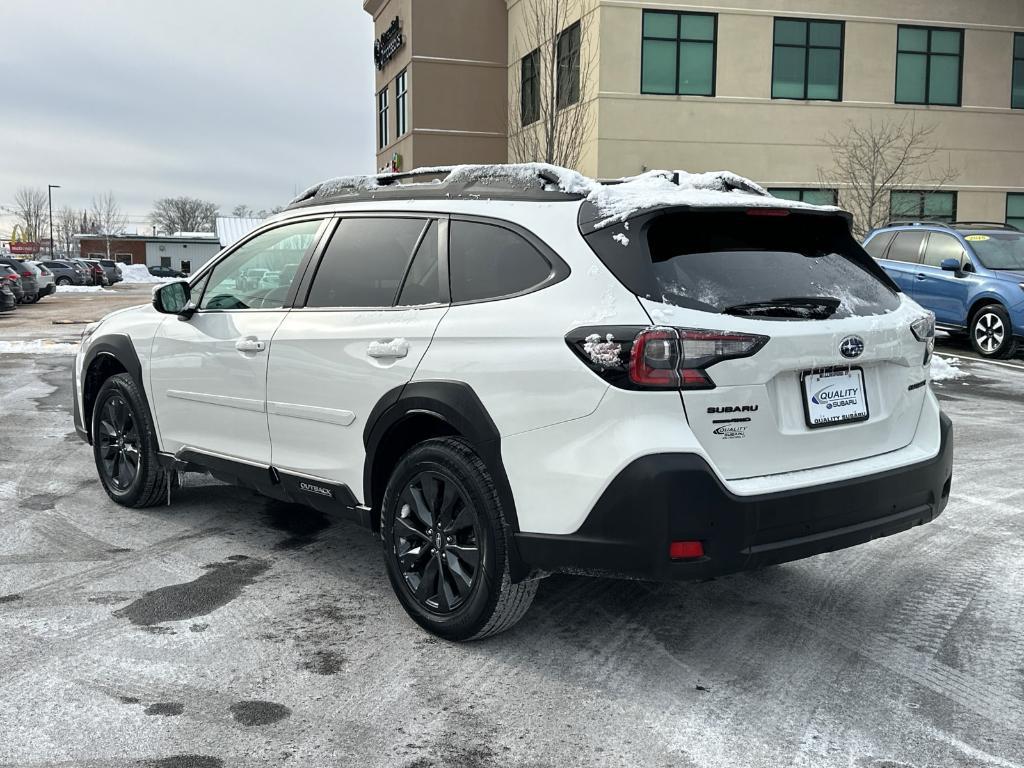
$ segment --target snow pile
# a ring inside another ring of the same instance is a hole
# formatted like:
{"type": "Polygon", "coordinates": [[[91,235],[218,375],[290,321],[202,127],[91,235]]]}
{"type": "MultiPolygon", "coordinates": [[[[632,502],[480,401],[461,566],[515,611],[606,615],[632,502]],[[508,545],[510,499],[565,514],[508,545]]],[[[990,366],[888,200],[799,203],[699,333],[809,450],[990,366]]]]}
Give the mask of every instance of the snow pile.
{"type": "Polygon", "coordinates": [[[60,293],[90,293],[107,292],[105,288],[101,286],[89,286],[67,285],[56,285],[56,291],[60,293]]]}
{"type": "Polygon", "coordinates": [[[959,365],[959,361],[943,358],[937,355],[933,355],[930,366],[930,379],[934,382],[940,382],[959,378],[968,375],[965,371],[960,370],[957,366],[959,365]]]}
{"type": "MultiPolygon", "coordinates": [[[[602,218],[596,226],[600,228],[626,219],[640,210],[657,206],[677,205],[698,207],[739,206],[815,210],[841,210],[833,206],[821,206],[773,197],[763,188],[750,180],[728,171],[695,173],[656,170],[608,183],[597,181],[572,170],[544,163],[524,163],[499,165],[464,165],[415,169],[414,174],[445,176],[442,182],[454,185],[498,181],[528,190],[537,189],[579,195],[594,204],[602,218]]],[[[380,184],[381,176],[345,176],[327,180],[311,187],[293,200],[293,204],[314,198],[347,192],[371,191],[388,186],[380,184]]],[[[408,187],[425,182],[408,182],[408,187]]],[[[440,184],[439,179],[425,184],[440,184]]]]}
{"type": "Polygon", "coordinates": [[[173,282],[179,278],[162,278],[151,275],[146,266],[137,264],[130,265],[124,264],[118,264],[117,266],[123,278],[123,282],[127,284],[134,283],[138,284],[143,283],[151,283],[149,284],[173,282]]]}
{"type": "Polygon", "coordinates": [[[72,355],[76,354],[80,345],[75,343],[60,342],[46,339],[22,340],[8,341],[0,340],[0,354],[39,354],[72,355]]]}

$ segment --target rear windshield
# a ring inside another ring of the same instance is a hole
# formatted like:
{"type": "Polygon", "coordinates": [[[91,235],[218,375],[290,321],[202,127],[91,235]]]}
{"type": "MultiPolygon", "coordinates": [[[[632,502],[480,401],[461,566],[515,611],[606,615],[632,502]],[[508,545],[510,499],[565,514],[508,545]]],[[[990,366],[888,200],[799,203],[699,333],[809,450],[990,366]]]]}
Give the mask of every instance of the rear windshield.
{"type": "Polygon", "coordinates": [[[894,310],[899,304],[896,286],[853,239],[842,217],[813,215],[750,215],[743,211],[689,212],[654,213],[629,223],[594,232],[587,238],[600,257],[634,293],[652,300],[708,312],[769,319],[824,319],[876,315],[894,310]]]}
{"type": "Polygon", "coordinates": [[[1004,270],[1024,271],[1024,234],[1018,233],[991,233],[987,234],[966,234],[965,238],[973,248],[982,265],[989,269],[1004,270]]]}

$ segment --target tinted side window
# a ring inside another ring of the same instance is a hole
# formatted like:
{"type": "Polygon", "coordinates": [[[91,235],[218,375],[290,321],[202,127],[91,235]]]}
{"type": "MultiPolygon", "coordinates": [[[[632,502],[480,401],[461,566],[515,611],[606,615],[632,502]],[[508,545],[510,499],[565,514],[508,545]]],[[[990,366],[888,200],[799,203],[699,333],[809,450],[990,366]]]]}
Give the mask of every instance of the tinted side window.
{"type": "Polygon", "coordinates": [[[461,302],[496,298],[526,291],[545,281],[552,272],[552,265],[528,242],[518,234],[498,226],[473,222],[453,221],[451,225],[449,249],[449,266],[452,302],[461,302]]]}
{"type": "Polygon", "coordinates": [[[920,247],[926,233],[918,232],[901,231],[896,234],[896,237],[889,251],[887,258],[893,260],[912,263],[918,263],[919,259],[920,247]]]}
{"type": "Polygon", "coordinates": [[[431,222],[423,238],[410,267],[397,302],[398,306],[412,306],[443,302],[443,293],[441,289],[440,274],[438,259],[438,228],[436,222],[431,222]]]}
{"type": "Polygon", "coordinates": [[[937,233],[931,233],[926,247],[923,264],[934,267],[940,267],[942,261],[949,258],[955,258],[962,264],[965,256],[965,252],[959,242],[953,236],[937,233]]]}
{"type": "Polygon", "coordinates": [[[869,242],[863,246],[869,255],[876,259],[883,258],[887,247],[891,243],[895,233],[891,232],[883,232],[873,237],[869,242]]]}
{"type": "Polygon", "coordinates": [[[393,305],[415,247],[427,223],[424,219],[380,218],[349,218],[340,222],[320,262],[306,303],[307,307],[389,307],[393,305]]]}

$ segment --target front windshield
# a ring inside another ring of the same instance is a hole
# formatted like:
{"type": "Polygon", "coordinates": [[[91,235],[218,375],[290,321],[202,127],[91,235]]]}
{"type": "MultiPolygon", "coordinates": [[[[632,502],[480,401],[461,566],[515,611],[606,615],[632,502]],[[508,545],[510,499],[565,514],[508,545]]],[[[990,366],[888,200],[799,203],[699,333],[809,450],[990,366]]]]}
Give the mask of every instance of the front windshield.
{"type": "Polygon", "coordinates": [[[1024,233],[1016,232],[981,234],[966,235],[965,239],[969,242],[984,267],[997,270],[1019,270],[1024,271],[1024,233]]]}

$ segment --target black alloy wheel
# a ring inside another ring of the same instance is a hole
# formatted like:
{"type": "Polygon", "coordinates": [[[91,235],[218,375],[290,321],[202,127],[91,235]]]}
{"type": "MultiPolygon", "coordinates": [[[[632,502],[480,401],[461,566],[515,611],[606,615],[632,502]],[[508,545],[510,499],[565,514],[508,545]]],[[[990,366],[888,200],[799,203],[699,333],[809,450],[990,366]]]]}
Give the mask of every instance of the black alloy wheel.
{"type": "Polygon", "coordinates": [[[132,485],[139,473],[141,442],[137,421],[130,405],[122,395],[113,391],[99,406],[99,419],[96,439],[99,444],[100,467],[107,481],[117,491],[127,491],[132,485]]]}
{"type": "Polygon", "coordinates": [[[399,497],[392,528],[392,536],[402,577],[413,598],[428,611],[441,614],[451,613],[463,605],[470,596],[478,579],[481,561],[481,548],[486,538],[481,534],[479,517],[457,480],[445,472],[432,470],[420,472],[407,482],[399,497]]]}

